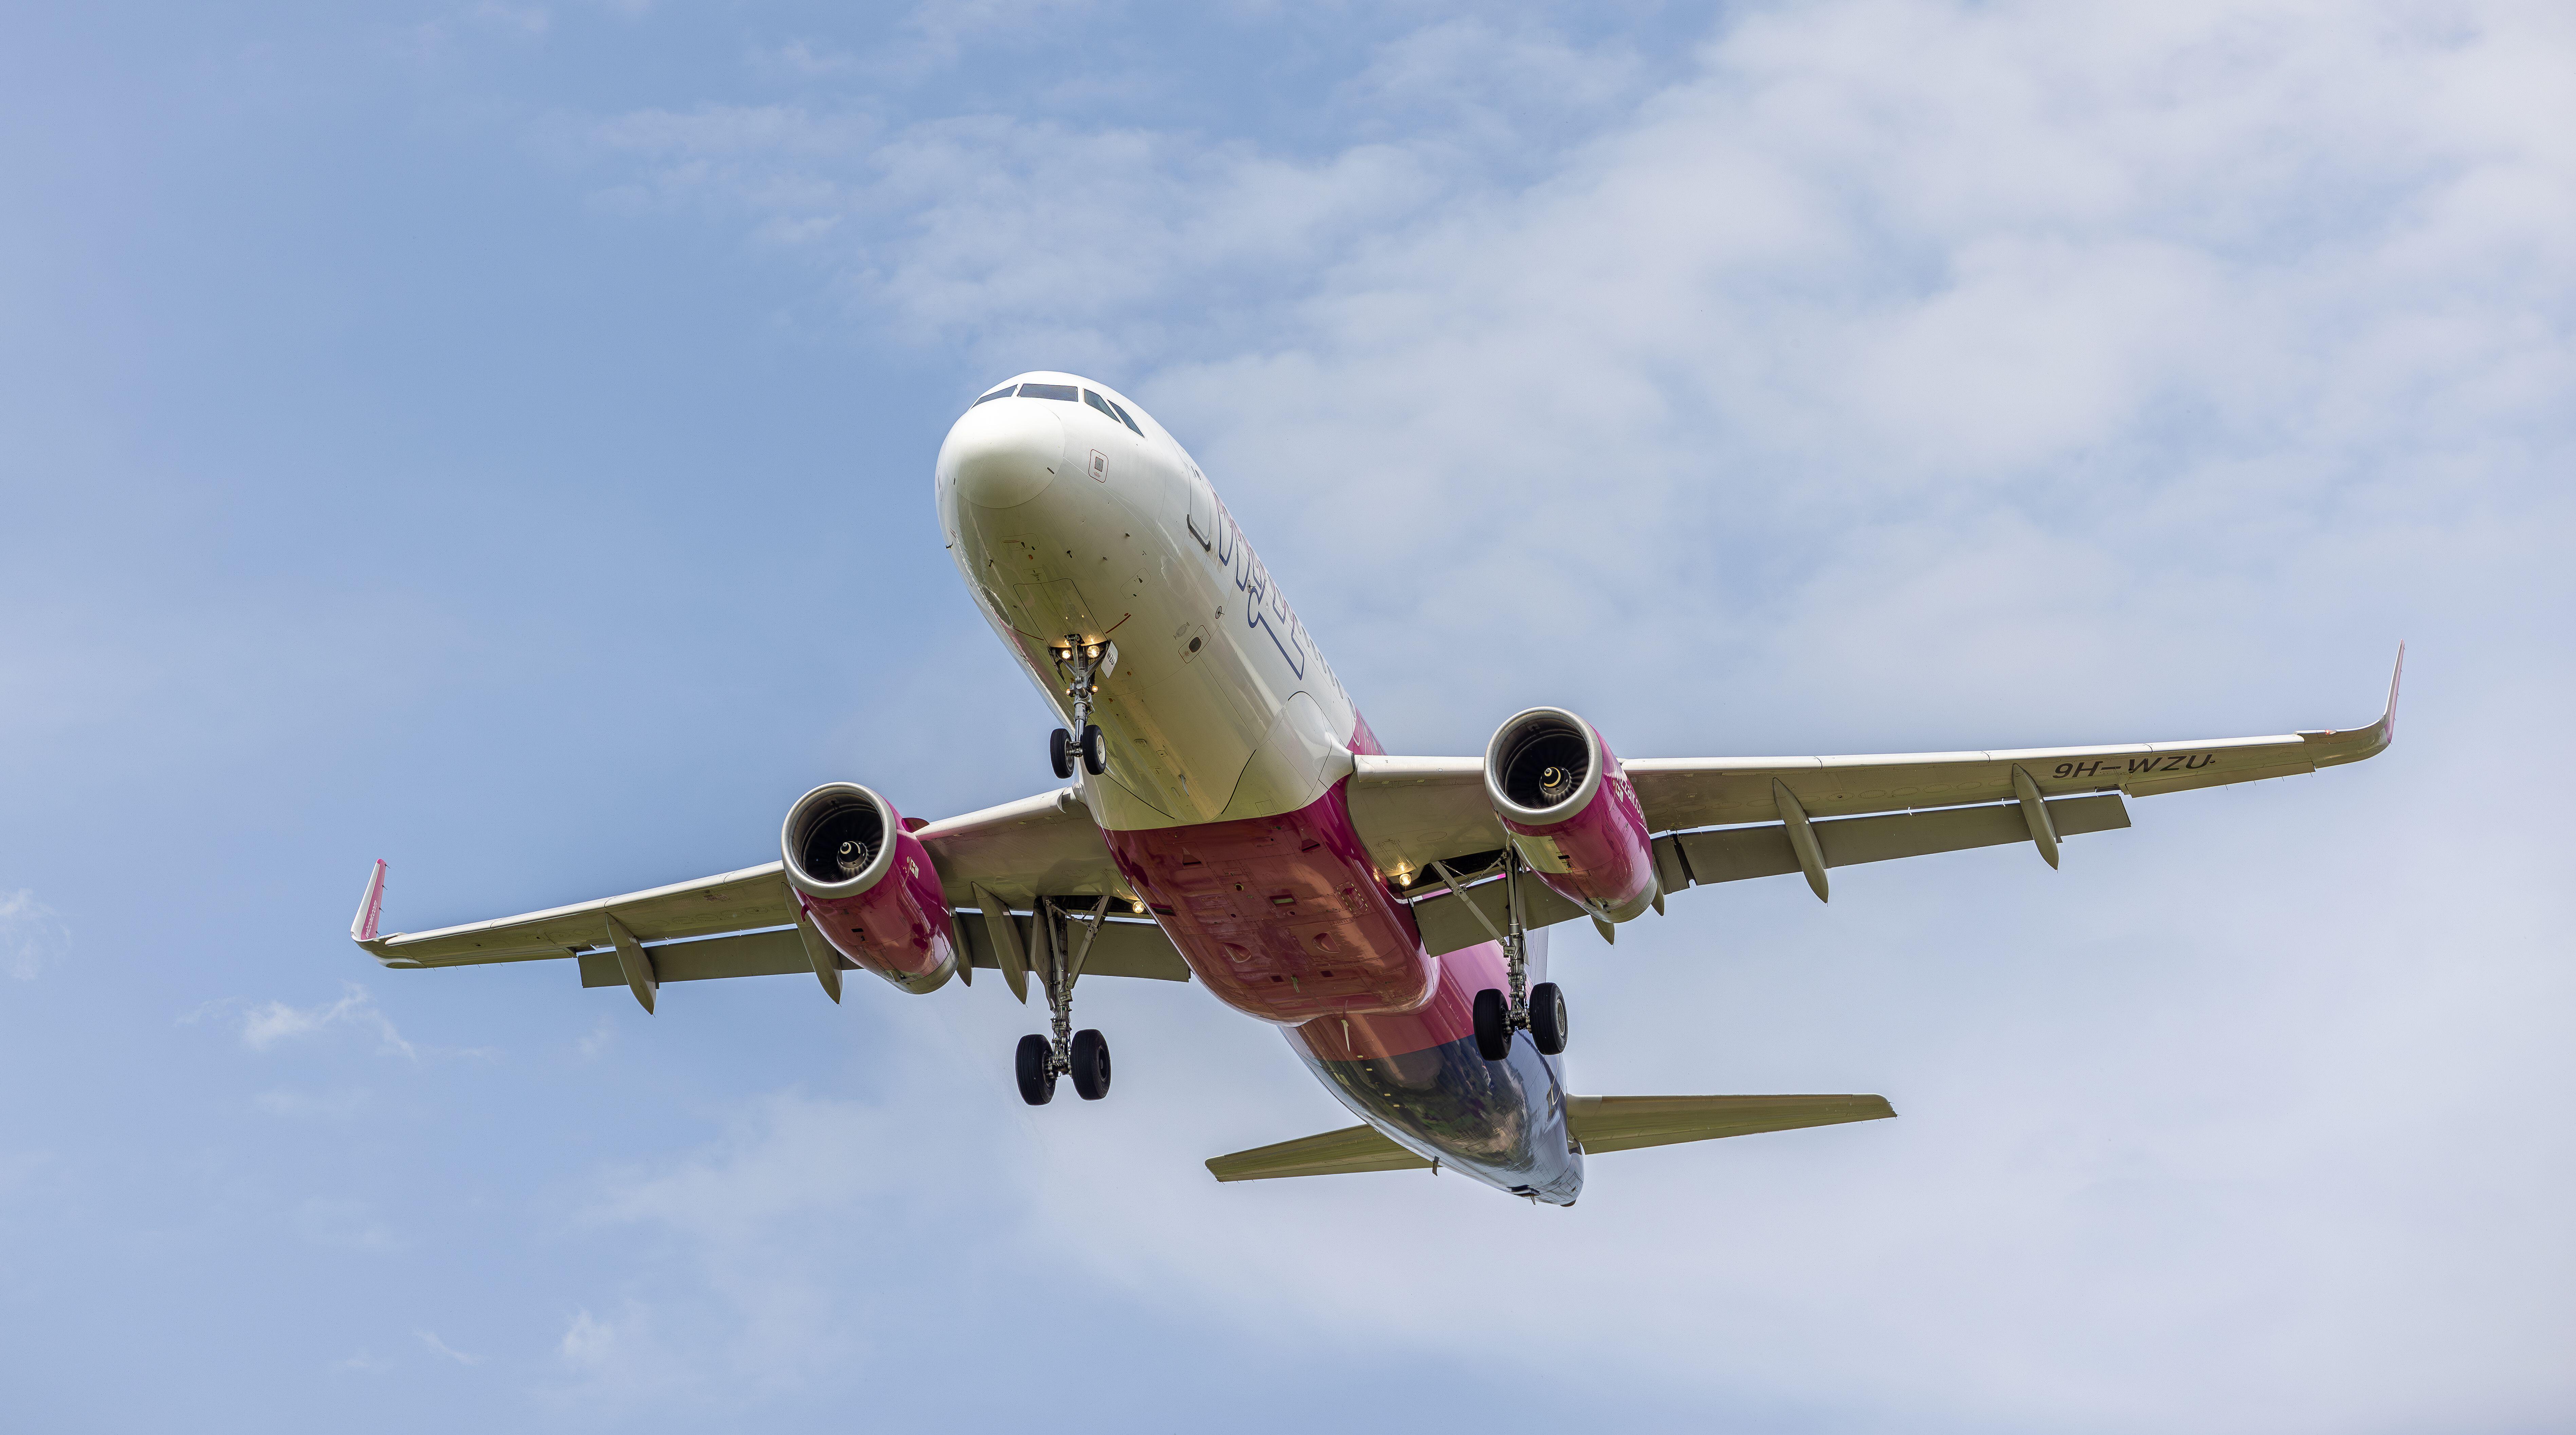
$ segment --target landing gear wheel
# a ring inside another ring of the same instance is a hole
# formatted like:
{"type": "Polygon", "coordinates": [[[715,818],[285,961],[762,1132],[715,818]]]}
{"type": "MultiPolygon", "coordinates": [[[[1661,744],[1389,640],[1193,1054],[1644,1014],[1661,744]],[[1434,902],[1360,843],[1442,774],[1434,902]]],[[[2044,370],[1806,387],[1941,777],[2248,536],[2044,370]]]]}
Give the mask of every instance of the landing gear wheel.
{"type": "Polygon", "coordinates": [[[1477,993],[1473,1006],[1475,1036],[1479,1053],[1486,1061],[1499,1061],[1508,1057],[1512,1033],[1506,999],[1502,990],[1488,988],[1477,993]]]}
{"type": "Polygon", "coordinates": [[[1049,740],[1050,761],[1056,776],[1060,779],[1069,779],[1073,774],[1073,744],[1070,734],[1063,728],[1054,729],[1049,740]]]}
{"type": "Polygon", "coordinates": [[[1107,1094],[1111,1079],[1110,1053],[1104,1037],[1097,1029],[1086,1029],[1075,1033],[1071,1045],[1071,1073],[1078,1096],[1086,1100],[1099,1100],[1107,1094]]]}
{"type": "Polygon", "coordinates": [[[1027,1104],[1034,1106],[1046,1105],[1053,1096],[1057,1077],[1051,1066],[1051,1048],[1046,1038],[1034,1034],[1022,1037],[1016,1052],[1016,1073],[1020,1093],[1027,1104]]]}
{"type": "Polygon", "coordinates": [[[1092,775],[1103,775],[1106,770],[1104,737],[1097,725],[1085,725],[1079,744],[1080,754],[1086,771],[1092,775]]]}
{"type": "Polygon", "coordinates": [[[1560,988],[1553,983],[1541,983],[1531,989],[1529,995],[1529,1027],[1536,1047],[1542,1054],[1552,1056],[1564,1051],[1568,1035],[1567,1010],[1560,988]]]}

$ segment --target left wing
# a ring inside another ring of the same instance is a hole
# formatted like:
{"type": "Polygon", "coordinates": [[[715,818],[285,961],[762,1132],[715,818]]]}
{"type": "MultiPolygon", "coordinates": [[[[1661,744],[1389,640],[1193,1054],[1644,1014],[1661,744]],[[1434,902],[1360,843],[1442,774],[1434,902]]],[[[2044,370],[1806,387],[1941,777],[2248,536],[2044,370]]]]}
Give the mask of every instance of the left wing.
{"type": "MultiPolygon", "coordinates": [[[[2123,799],[2300,774],[2372,758],[2391,744],[2404,653],[2401,645],[2382,716],[2369,726],[2262,737],[2019,750],[1860,756],[1640,759],[1623,762],[1655,841],[1657,865],[1666,894],[1696,884],[1802,871],[1824,896],[1823,868],[2013,842],[2035,841],[2053,864],[2056,838],[2128,826],[2123,799]],[[1803,860],[1788,830],[1812,819],[1816,839],[1813,865],[1803,860]]],[[[1507,838],[1485,795],[1479,758],[1358,757],[1348,796],[1354,824],[1380,870],[1409,876],[1472,854],[1477,869],[1497,860],[1507,838]]],[[[1442,890],[1414,904],[1434,953],[1482,941],[1487,931],[1442,890]]],[[[1533,883],[1525,885],[1533,925],[1574,919],[1583,911],[1533,883]]],[[[1465,897],[1498,918],[1500,895],[1473,884],[1483,870],[1464,875],[1465,897]]]]}

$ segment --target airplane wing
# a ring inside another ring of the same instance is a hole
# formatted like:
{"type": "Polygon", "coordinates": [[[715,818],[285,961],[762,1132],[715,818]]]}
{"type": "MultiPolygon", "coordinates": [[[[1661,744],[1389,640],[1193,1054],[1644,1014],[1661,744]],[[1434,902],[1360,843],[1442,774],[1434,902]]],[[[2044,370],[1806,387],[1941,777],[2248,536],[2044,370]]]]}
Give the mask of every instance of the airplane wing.
{"type": "MultiPolygon", "coordinates": [[[[2054,866],[2059,838],[2129,826],[2124,799],[2301,774],[2373,757],[2391,745],[2403,657],[2401,646],[2383,714],[2369,726],[2271,736],[2103,746],[1890,755],[1650,759],[1623,762],[1655,841],[1656,866],[1666,895],[1693,885],[1804,871],[1820,898],[1828,893],[1824,868],[1984,846],[2032,841],[2054,866]]],[[[1487,940],[1489,928],[1466,909],[1470,903],[1498,924],[1501,908],[1499,855],[1507,839],[1484,794],[1479,758],[1358,757],[1348,796],[1354,824],[1380,869],[1420,883],[1435,859],[1462,873],[1458,892],[1436,879],[1421,887],[1413,909],[1435,954],[1487,940]]],[[[1586,916],[1581,909],[1532,882],[1523,886],[1528,921],[1540,925],[1586,916]]]]}
{"type": "MultiPolygon", "coordinates": [[[[371,874],[351,936],[386,968],[404,969],[562,958],[575,959],[585,986],[628,986],[616,954],[615,923],[649,954],[658,982],[815,971],[812,958],[795,925],[797,908],[778,861],[703,878],[516,915],[411,933],[378,934],[386,867],[379,861],[371,874]]],[[[975,887],[982,886],[1011,908],[1029,909],[1038,897],[1096,897],[1121,891],[1122,879],[1085,806],[1069,788],[915,828],[942,879],[974,966],[998,966],[975,887]]],[[[1111,921],[1101,930],[1083,964],[1083,974],[1189,980],[1188,968],[1159,929],[1149,923],[1111,921]]]]}

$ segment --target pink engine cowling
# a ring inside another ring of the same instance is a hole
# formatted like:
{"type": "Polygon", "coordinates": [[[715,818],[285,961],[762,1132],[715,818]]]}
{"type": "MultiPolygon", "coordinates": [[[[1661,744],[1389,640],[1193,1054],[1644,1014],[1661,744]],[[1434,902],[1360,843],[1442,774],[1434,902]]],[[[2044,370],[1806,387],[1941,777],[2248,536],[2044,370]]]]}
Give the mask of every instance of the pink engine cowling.
{"type": "Polygon", "coordinates": [[[924,846],[903,825],[897,810],[871,790],[853,783],[829,783],[809,791],[792,806],[782,827],[782,857],[786,878],[822,939],[853,963],[917,994],[935,990],[957,972],[963,949],[937,873],[924,846]]]}
{"type": "Polygon", "coordinates": [[[1649,831],[1632,786],[1614,753],[1593,727],[1568,710],[1542,706],[1515,715],[1500,726],[1488,746],[1483,770],[1487,796],[1525,861],[1549,888],[1607,921],[1623,922],[1646,910],[1658,893],[1649,831]]]}

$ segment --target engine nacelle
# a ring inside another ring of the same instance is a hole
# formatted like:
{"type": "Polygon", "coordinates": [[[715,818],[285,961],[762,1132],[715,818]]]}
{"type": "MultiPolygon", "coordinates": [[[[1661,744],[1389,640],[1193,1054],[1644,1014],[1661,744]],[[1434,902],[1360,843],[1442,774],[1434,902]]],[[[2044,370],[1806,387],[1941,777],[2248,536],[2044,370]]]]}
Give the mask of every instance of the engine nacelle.
{"type": "Polygon", "coordinates": [[[1649,831],[1632,786],[1614,753],[1593,727],[1568,710],[1541,706],[1506,719],[1490,741],[1483,766],[1486,795],[1524,860],[1548,887],[1606,921],[1624,922],[1648,909],[1658,892],[1649,831]]]}
{"type": "Polygon", "coordinates": [[[786,878],[822,939],[852,962],[911,992],[926,993],[946,983],[964,959],[962,944],[930,855],[889,803],[869,788],[846,782],[817,786],[793,804],[782,827],[782,858],[786,878]]]}

